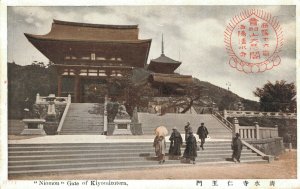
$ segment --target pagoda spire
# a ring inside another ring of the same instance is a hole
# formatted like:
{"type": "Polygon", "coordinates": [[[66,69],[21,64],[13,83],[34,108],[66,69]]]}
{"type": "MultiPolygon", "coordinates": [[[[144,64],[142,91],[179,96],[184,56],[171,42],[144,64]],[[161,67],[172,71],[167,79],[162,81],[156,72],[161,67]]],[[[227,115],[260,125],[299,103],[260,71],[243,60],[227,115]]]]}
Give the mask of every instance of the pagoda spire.
{"type": "Polygon", "coordinates": [[[162,34],[162,55],[164,55],[164,45],[163,36],[163,32],[162,34]]]}

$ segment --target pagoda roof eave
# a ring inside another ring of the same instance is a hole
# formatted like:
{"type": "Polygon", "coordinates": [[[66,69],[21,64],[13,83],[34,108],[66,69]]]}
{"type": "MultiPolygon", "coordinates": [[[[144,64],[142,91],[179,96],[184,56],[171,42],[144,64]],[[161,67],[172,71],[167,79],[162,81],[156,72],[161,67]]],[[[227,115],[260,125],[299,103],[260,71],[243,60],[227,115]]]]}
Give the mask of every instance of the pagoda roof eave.
{"type": "Polygon", "coordinates": [[[191,84],[193,81],[192,76],[190,75],[171,74],[169,74],[153,73],[151,74],[152,80],[153,82],[160,83],[165,83],[182,84],[191,84]]]}
{"type": "Polygon", "coordinates": [[[175,62],[161,62],[153,60],[151,60],[149,64],[153,63],[151,64],[155,63],[156,64],[172,64],[177,65],[175,64],[181,65],[182,62],[177,61],[175,62]]]}
{"type": "Polygon", "coordinates": [[[152,64],[154,63],[169,64],[176,64],[180,65],[181,63],[182,62],[178,61],[172,59],[167,56],[164,55],[166,54],[161,54],[161,56],[155,59],[153,59],[150,61],[150,65],[152,62],[152,64]]]}
{"type": "Polygon", "coordinates": [[[70,39],[57,39],[49,38],[45,35],[37,35],[25,33],[24,34],[28,40],[32,39],[36,40],[51,41],[71,42],[87,42],[104,43],[115,43],[132,44],[149,43],[151,43],[152,39],[138,40],[88,40],[70,39]]]}
{"type": "Polygon", "coordinates": [[[150,70],[154,71],[155,72],[159,72],[163,70],[161,69],[166,69],[170,70],[167,72],[174,72],[181,64],[181,62],[173,63],[169,63],[163,62],[165,63],[159,62],[155,62],[151,61],[147,66],[147,69],[150,70]]]}

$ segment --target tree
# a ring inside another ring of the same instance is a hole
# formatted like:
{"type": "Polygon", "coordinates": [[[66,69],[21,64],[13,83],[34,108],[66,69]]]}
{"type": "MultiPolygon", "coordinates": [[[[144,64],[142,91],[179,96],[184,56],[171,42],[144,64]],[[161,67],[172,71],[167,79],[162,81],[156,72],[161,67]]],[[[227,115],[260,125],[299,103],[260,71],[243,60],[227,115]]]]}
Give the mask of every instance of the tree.
{"type": "Polygon", "coordinates": [[[194,104],[202,98],[204,98],[205,95],[203,94],[207,93],[207,88],[198,84],[193,83],[193,84],[188,85],[184,86],[184,94],[180,95],[175,95],[169,98],[169,100],[162,104],[162,114],[163,114],[169,110],[174,108],[176,108],[174,107],[183,109],[178,113],[182,113],[183,114],[189,111],[194,104]]]}
{"type": "Polygon", "coordinates": [[[286,81],[282,80],[280,81],[276,81],[274,84],[269,81],[261,88],[256,88],[256,91],[253,92],[255,96],[259,97],[260,99],[260,109],[263,111],[271,111],[276,112],[280,111],[285,112],[291,112],[295,111],[296,105],[296,87],[294,83],[286,83],[286,81]]]}
{"type": "Polygon", "coordinates": [[[195,84],[192,85],[188,86],[185,88],[186,92],[186,94],[183,99],[179,97],[177,101],[178,102],[182,102],[180,103],[181,107],[183,105],[186,107],[179,113],[185,113],[193,106],[194,102],[198,100],[203,96],[203,92],[208,90],[203,86],[195,84]]]}
{"type": "Polygon", "coordinates": [[[235,102],[237,101],[237,97],[233,97],[235,96],[229,94],[225,94],[224,97],[223,95],[219,104],[219,110],[222,111],[225,109],[226,110],[231,110],[235,107],[233,107],[234,103],[235,102]]]}

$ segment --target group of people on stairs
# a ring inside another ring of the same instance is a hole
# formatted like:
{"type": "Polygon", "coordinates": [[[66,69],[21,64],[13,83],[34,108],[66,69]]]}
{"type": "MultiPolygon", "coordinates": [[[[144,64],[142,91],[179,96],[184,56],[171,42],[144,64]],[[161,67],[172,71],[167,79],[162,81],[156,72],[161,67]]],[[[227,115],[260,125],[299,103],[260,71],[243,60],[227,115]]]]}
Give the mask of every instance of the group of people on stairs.
{"type": "MultiPolygon", "coordinates": [[[[186,144],[185,149],[183,154],[183,158],[188,162],[192,161],[193,164],[196,164],[195,160],[197,156],[197,151],[201,149],[204,150],[205,139],[207,138],[209,133],[207,128],[203,125],[205,124],[201,122],[201,126],[198,128],[197,133],[201,142],[200,144],[200,148],[198,148],[196,139],[194,135],[191,127],[188,121],[184,127],[185,133],[185,140],[186,144]]],[[[183,140],[181,135],[175,126],[173,127],[171,135],[169,139],[170,141],[169,155],[169,159],[181,159],[181,147],[183,144],[183,140]]],[[[156,136],[154,140],[153,147],[155,148],[155,152],[160,164],[165,163],[166,145],[165,136],[156,136]]],[[[233,151],[232,158],[233,162],[240,162],[240,158],[243,144],[240,139],[240,135],[236,132],[236,136],[233,138],[231,147],[233,151]]]]}

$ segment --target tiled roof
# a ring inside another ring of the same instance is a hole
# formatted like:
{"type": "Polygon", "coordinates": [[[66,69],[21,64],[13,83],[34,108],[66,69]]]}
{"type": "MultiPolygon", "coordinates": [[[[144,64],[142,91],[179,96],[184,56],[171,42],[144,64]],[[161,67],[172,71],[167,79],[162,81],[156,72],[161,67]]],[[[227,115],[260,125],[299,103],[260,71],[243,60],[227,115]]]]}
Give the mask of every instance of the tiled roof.
{"type": "Polygon", "coordinates": [[[151,62],[163,63],[170,64],[179,64],[180,66],[181,62],[177,61],[176,61],[168,57],[163,54],[161,54],[161,56],[155,59],[152,59],[151,62]]]}
{"type": "Polygon", "coordinates": [[[69,22],[54,20],[52,24],[51,30],[48,34],[42,35],[25,34],[27,38],[29,37],[39,39],[57,40],[72,41],[140,41],[138,38],[138,25],[109,25],[95,24],[81,23],[69,22]]]}

